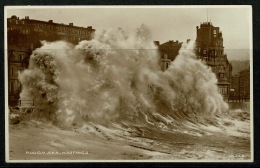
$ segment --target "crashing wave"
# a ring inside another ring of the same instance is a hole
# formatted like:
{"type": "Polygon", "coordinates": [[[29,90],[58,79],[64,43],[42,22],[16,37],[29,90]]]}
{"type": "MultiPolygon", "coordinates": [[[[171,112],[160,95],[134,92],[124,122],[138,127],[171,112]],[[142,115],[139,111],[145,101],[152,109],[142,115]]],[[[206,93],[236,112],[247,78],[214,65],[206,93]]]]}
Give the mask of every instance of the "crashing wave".
{"type": "Polygon", "coordinates": [[[82,41],[76,46],[63,41],[51,42],[42,42],[42,47],[34,50],[30,58],[29,68],[20,73],[19,78],[23,87],[21,98],[25,95],[30,95],[35,101],[35,106],[41,114],[60,125],[65,125],[69,126],[76,123],[80,125],[88,122],[100,124],[113,123],[121,123],[150,125],[162,128],[170,126],[183,121],[196,122],[205,122],[227,111],[228,107],[218,90],[216,77],[210,68],[195,58],[192,42],[182,46],[179,54],[166,71],[161,71],[159,63],[160,57],[157,48],[152,41],[150,33],[148,28],[143,25],[130,35],[122,31],[116,31],[108,30],[97,33],[92,41],[82,41]]]}

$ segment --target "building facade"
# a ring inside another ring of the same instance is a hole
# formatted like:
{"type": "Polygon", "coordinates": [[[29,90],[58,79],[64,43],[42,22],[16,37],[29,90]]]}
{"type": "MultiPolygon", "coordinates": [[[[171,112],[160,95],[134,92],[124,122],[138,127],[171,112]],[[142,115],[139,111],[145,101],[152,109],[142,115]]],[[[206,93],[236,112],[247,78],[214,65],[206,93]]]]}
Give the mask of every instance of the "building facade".
{"type": "MultiPolygon", "coordinates": [[[[201,24],[200,23],[200,27],[195,27],[197,28],[196,45],[195,50],[197,58],[198,59],[202,60],[205,64],[209,66],[215,74],[218,80],[218,85],[219,91],[225,99],[228,99],[229,94],[235,94],[234,92],[230,93],[231,87],[231,83],[237,82],[236,77],[232,77],[232,64],[228,61],[227,56],[224,52],[223,40],[222,33],[218,27],[214,27],[211,22],[206,22],[201,24]]],[[[177,56],[182,45],[183,44],[177,41],[170,40],[162,44],[160,44],[158,40],[153,43],[158,47],[161,57],[160,64],[163,71],[167,69],[170,64],[177,56]]],[[[187,42],[190,40],[188,38],[187,42]]]]}
{"type": "Polygon", "coordinates": [[[13,17],[7,18],[7,32],[8,54],[8,99],[9,105],[13,106],[18,105],[19,95],[22,88],[18,78],[18,73],[28,67],[29,62],[29,58],[33,50],[41,46],[41,40],[52,41],[63,40],[75,44],[83,40],[90,40],[93,38],[95,31],[91,26],[85,27],[74,26],[73,23],[69,23],[69,25],[54,23],[53,20],[43,21],[31,19],[27,16],[24,18],[20,19],[16,16],[11,16],[13,17]]]}
{"type": "Polygon", "coordinates": [[[182,42],[170,40],[169,41],[162,44],[161,45],[159,41],[155,41],[154,43],[158,48],[161,58],[160,62],[161,68],[164,71],[168,68],[171,62],[174,61],[174,60],[178,54],[180,49],[182,45],[182,42]]]}
{"type": "Polygon", "coordinates": [[[21,49],[15,48],[13,48],[9,50],[8,51],[8,92],[9,100],[8,98],[9,104],[10,105],[16,105],[19,98],[19,95],[21,91],[22,87],[18,79],[18,74],[23,70],[28,67],[29,59],[31,52],[30,50],[19,48],[21,49]]]}
{"type": "Polygon", "coordinates": [[[93,29],[91,25],[86,28],[84,27],[74,26],[73,23],[69,23],[69,25],[57,23],[54,23],[53,20],[45,21],[43,21],[31,19],[27,15],[24,19],[19,19],[19,17],[15,16],[10,17],[12,18],[7,18],[7,28],[9,37],[8,38],[8,43],[15,43],[24,42],[33,43],[36,45],[38,44],[40,40],[54,41],[59,40],[63,40],[68,41],[75,44],[83,40],[88,40],[92,39],[93,35],[94,35],[95,29],[93,29]],[[19,34],[19,37],[17,38],[16,34],[19,34]]]}
{"type": "Polygon", "coordinates": [[[215,74],[218,80],[218,85],[220,93],[225,97],[223,98],[228,98],[230,90],[230,87],[232,79],[232,67],[227,58],[227,56],[224,52],[223,40],[222,33],[219,28],[220,27],[214,27],[211,22],[206,22],[201,24],[200,23],[200,27],[197,26],[196,48],[196,52],[197,58],[202,60],[206,64],[212,68],[212,70],[215,74]]]}
{"type": "Polygon", "coordinates": [[[237,74],[233,76],[232,81],[231,90],[229,99],[231,100],[238,101],[248,101],[250,98],[250,70],[249,68],[241,71],[237,74]]]}

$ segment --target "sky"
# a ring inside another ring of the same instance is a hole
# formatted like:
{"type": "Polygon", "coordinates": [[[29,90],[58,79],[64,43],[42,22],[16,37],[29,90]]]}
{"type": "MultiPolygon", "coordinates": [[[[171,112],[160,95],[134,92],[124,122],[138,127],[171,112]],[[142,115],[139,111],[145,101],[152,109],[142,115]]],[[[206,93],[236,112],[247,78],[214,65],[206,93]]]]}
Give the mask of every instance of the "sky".
{"type": "Polygon", "coordinates": [[[252,32],[252,15],[251,8],[247,6],[240,7],[236,6],[207,6],[207,8],[200,6],[174,6],[152,6],[148,7],[136,6],[131,7],[127,6],[93,7],[86,6],[74,7],[50,6],[46,8],[34,7],[17,7],[7,8],[6,13],[6,18],[15,15],[21,19],[28,15],[32,19],[42,20],[45,21],[52,20],[56,23],[62,23],[67,24],[72,23],[76,26],[81,26],[85,27],[90,26],[97,30],[110,29],[117,29],[119,27],[126,31],[133,31],[144,24],[151,30],[153,41],[159,41],[162,43],[172,40],[177,40],[181,42],[186,42],[187,39],[196,40],[196,26],[200,26],[200,23],[208,21],[212,22],[213,26],[219,27],[222,32],[224,42],[223,43],[225,52],[230,60],[240,60],[249,59],[249,50],[252,49],[250,44],[252,40],[251,34],[252,32]]]}

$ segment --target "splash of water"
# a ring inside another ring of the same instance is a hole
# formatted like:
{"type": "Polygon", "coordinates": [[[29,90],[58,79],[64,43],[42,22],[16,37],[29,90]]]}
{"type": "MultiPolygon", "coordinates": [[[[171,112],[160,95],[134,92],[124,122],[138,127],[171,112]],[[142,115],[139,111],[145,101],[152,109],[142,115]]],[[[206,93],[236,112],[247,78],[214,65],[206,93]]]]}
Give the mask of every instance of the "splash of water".
{"type": "Polygon", "coordinates": [[[150,124],[157,120],[162,120],[166,118],[170,118],[174,120],[196,120],[202,118],[209,118],[215,115],[226,111],[228,107],[219,93],[216,84],[217,80],[211,69],[195,58],[193,51],[193,42],[183,46],[177,57],[166,71],[161,71],[159,65],[160,57],[156,48],[151,39],[148,27],[142,26],[138,30],[130,35],[122,31],[116,31],[108,30],[97,33],[92,41],[82,41],[76,46],[70,44],[62,41],[52,42],[43,42],[42,47],[35,50],[30,59],[29,68],[22,72],[19,76],[23,89],[21,96],[28,94],[35,100],[35,105],[44,114],[54,121],[67,125],[74,123],[91,122],[101,123],[126,121],[133,122],[144,122],[150,124]]]}

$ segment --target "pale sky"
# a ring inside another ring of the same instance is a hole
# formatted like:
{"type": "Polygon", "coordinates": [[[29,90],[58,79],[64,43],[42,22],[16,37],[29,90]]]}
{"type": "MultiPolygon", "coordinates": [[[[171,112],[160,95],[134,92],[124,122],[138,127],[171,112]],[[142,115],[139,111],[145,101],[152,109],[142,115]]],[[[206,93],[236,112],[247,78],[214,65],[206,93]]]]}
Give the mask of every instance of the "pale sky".
{"type": "Polygon", "coordinates": [[[186,42],[187,39],[196,40],[196,26],[199,26],[203,22],[207,22],[207,12],[208,14],[208,21],[212,22],[213,26],[219,27],[222,32],[223,36],[225,51],[228,55],[228,59],[249,59],[250,42],[253,38],[249,35],[252,33],[252,14],[250,6],[244,6],[243,8],[236,6],[222,6],[221,8],[218,6],[210,6],[207,8],[203,8],[200,6],[190,7],[192,6],[178,6],[178,8],[161,7],[159,6],[151,8],[144,8],[142,7],[132,8],[116,6],[107,8],[102,8],[102,6],[93,8],[89,8],[88,6],[78,8],[72,7],[57,7],[40,8],[38,7],[22,8],[8,8],[6,12],[8,18],[14,15],[20,18],[28,16],[32,19],[36,19],[45,21],[52,20],[56,23],[61,23],[68,24],[72,22],[76,26],[81,26],[85,27],[90,26],[97,30],[108,29],[116,29],[120,27],[127,31],[132,31],[139,27],[141,24],[145,24],[151,31],[153,40],[159,41],[163,43],[169,40],[177,40],[181,42],[186,42]]]}

